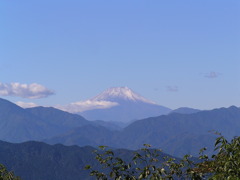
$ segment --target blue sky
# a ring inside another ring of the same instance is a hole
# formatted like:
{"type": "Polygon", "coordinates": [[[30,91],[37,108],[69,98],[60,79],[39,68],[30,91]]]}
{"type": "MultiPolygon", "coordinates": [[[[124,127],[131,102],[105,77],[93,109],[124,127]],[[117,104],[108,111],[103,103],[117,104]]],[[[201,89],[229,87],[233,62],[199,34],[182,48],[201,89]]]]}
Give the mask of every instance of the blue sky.
{"type": "Polygon", "coordinates": [[[208,0],[194,1],[190,0],[174,1],[160,1],[154,0],[150,1],[134,0],[109,1],[89,0],[43,0],[39,1],[23,0],[1,0],[0,5],[0,91],[1,97],[14,102],[20,101],[52,106],[58,104],[66,104],[91,98],[109,87],[127,86],[147,98],[170,108],[176,108],[185,106],[202,109],[209,109],[233,105],[240,106],[240,0],[208,0]],[[34,96],[29,89],[40,88],[43,94],[34,96]],[[19,88],[15,94],[10,89],[14,87],[19,88]]]}

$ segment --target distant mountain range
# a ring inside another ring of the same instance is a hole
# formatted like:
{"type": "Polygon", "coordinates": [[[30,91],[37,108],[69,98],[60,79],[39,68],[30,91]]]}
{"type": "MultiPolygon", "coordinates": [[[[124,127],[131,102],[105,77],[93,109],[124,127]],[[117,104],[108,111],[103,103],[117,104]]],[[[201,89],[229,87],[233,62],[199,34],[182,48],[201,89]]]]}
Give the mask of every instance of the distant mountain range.
{"type": "Polygon", "coordinates": [[[240,135],[240,109],[234,106],[206,111],[198,111],[192,109],[186,108],[180,113],[173,112],[169,114],[138,120],[123,128],[111,122],[97,121],[89,121],[79,115],[66,112],[53,108],[39,107],[24,109],[4,99],[0,99],[0,140],[12,142],[22,142],[32,140],[43,141],[51,144],[60,143],[68,145],[77,145],[81,146],[92,145],[90,146],[106,145],[117,148],[137,149],[145,143],[152,144],[154,147],[161,148],[166,152],[176,156],[181,156],[186,153],[197,154],[199,149],[203,147],[212,145],[215,138],[214,133],[209,133],[210,129],[220,132],[228,138],[240,135]]]}
{"type": "Polygon", "coordinates": [[[85,111],[78,113],[84,117],[89,120],[99,120],[119,122],[129,123],[131,121],[137,120],[149,117],[159,116],[160,115],[167,114],[172,110],[166,107],[162,106],[161,106],[141,96],[133,91],[127,87],[119,87],[115,88],[112,88],[108,89],[90,100],[95,102],[98,101],[115,102],[117,105],[108,108],[100,109],[96,109],[85,111]]]}
{"type": "Polygon", "coordinates": [[[214,141],[216,136],[212,131],[218,131],[228,138],[240,135],[240,109],[234,106],[233,107],[216,109],[208,111],[202,111],[195,113],[189,114],[171,113],[173,114],[159,116],[136,121],[120,131],[112,131],[105,128],[91,126],[86,126],[75,129],[68,133],[46,140],[47,143],[62,143],[68,145],[76,144],[82,146],[90,142],[91,146],[98,145],[106,145],[119,148],[122,147],[130,149],[138,149],[145,143],[149,143],[154,147],[164,149],[162,150],[175,156],[181,156],[187,153],[197,155],[200,149],[206,146],[209,148],[208,153],[212,153],[214,141]],[[79,141],[85,139],[85,141],[79,141]]]}

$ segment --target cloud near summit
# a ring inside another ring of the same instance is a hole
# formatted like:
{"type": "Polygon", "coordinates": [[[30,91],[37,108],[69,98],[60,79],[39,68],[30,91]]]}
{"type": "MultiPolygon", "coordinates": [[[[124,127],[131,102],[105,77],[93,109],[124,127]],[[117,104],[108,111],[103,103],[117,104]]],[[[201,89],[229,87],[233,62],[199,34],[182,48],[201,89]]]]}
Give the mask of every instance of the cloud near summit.
{"type": "Polygon", "coordinates": [[[49,96],[54,94],[54,92],[48,89],[42,85],[36,83],[28,84],[21,84],[17,82],[9,83],[1,83],[0,81],[0,95],[3,96],[13,96],[25,98],[32,99],[36,99],[45,98],[49,96]]]}
{"type": "Polygon", "coordinates": [[[39,106],[38,105],[34,103],[30,102],[25,102],[19,101],[15,103],[17,105],[23,108],[31,108],[39,106]]]}
{"type": "Polygon", "coordinates": [[[106,101],[100,100],[102,101],[89,100],[85,100],[87,101],[82,101],[71,103],[67,105],[64,106],[60,105],[55,106],[55,108],[72,113],[76,113],[85,111],[95,109],[102,109],[109,108],[115,106],[119,105],[118,104],[117,102],[106,101]]]}

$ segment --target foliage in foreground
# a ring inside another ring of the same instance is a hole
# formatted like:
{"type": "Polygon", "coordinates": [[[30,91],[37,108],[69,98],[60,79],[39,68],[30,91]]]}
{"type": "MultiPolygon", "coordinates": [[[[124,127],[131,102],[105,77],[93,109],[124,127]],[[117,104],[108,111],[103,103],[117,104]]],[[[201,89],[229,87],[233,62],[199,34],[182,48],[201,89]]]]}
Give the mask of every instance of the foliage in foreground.
{"type": "Polygon", "coordinates": [[[13,172],[9,172],[6,168],[6,167],[1,164],[0,165],[0,180],[20,180],[20,178],[15,176],[13,172]]]}
{"type": "Polygon", "coordinates": [[[88,169],[92,169],[90,175],[95,177],[100,180],[105,180],[109,179],[122,180],[120,179],[129,180],[137,180],[148,179],[152,180],[183,179],[190,179],[199,180],[203,179],[218,180],[226,179],[231,180],[240,180],[240,137],[235,137],[229,143],[221,134],[216,140],[215,145],[215,149],[217,153],[211,157],[204,154],[205,148],[201,149],[198,158],[194,159],[189,155],[185,155],[181,160],[170,157],[161,157],[161,150],[155,149],[150,149],[151,146],[147,144],[144,144],[144,148],[140,149],[140,151],[135,152],[131,160],[127,161],[121,158],[116,156],[112,150],[108,150],[106,146],[100,146],[100,151],[95,151],[97,161],[101,164],[102,170],[94,170],[89,164],[84,168],[88,169]]]}

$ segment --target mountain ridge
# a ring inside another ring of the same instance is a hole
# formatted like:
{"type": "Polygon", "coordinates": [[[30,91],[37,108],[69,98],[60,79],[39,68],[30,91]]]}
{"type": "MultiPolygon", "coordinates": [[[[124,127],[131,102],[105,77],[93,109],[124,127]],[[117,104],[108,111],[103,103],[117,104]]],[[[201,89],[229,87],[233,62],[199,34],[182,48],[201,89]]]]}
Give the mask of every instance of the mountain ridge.
{"type": "MultiPolygon", "coordinates": [[[[106,136],[104,136],[98,137],[98,141],[92,141],[92,145],[95,143],[101,145],[106,145],[118,148],[124,147],[130,149],[139,149],[144,143],[151,144],[155,148],[161,148],[165,152],[172,152],[172,155],[179,157],[187,153],[198,155],[198,151],[206,145],[213,145],[215,138],[215,134],[208,131],[217,131],[223,134],[227,139],[240,135],[239,128],[240,130],[240,109],[234,106],[227,108],[221,108],[188,114],[173,113],[168,115],[163,115],[144,119],[133,122],[122,130],[118,131],[112,131],[111,134],[104,132],[106,136]],[[175,150],[179,148],[179,152],[175,150]]],[[[63,137],[64,141],[58,138],[58,143],[63,143],[72,141],[73,144],[77,144],[77,139],[73,140],[74,136],[73,137],[69,134],[63,137]]],[[[82,137],[88,137],[89,133],[81,134],[82,137]]],[[[208,152],[212,152],[213,148],[212,146],[208,148],[208,152]]],[[[54,144],[54,142],[49,138],[48,143],[54,144]]],[[[71,134],[78,134],[77,130],[71,134]]],[[[96,127],[94,131],[99,131],[96,127]]]]}
{"type": "MultiPolygon", "coordinates": [[[[88,121],[78,115],[62,111],[57,109],[40,107],[36,108],[24,109],[6,100],[0,99],[0,139],[11,142],[21,142],[31,140],[38,140],[45,141],[52,144],[57,143],[61,143],[71,145],[91,145],[95,146],[102,145],[108,145],[112,147],[121,148],[123,147],[131,149],[136,149],[140,147],[145,143],[151,144],[157,148],[161,148],[166,152],[179,153],[177,154],[172,154],[176,156],[182,155],[188,149],[195,153],[194,151],[203,147],[197,148],[193,146],[194,139],[198,142],[198,146],[202,146],[209,143],[209,140],[214,139],[209,136],[209,130],[214,130],[220,132],[227,138],[239,135],[240,123],[240,110],[238,107],[232,106],[228,108],[220,108],[211,110],[207,110],[189,114],[174,113],[141,119],[132,123],[123,129],[114,127],[112,123],[109,124],[105,122],[97,121],[88,121]],[[177,152],[173,150],[180,147],[184,147],[181,151],[177,152]]],[[[139,112],[144,111],[138,109],[139,112]]]]}

